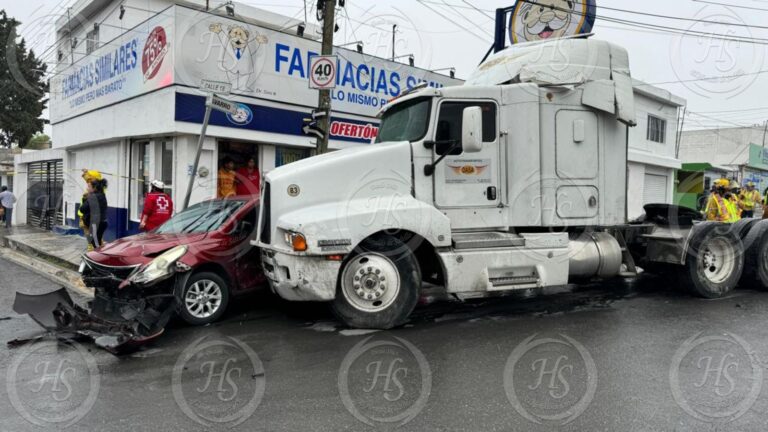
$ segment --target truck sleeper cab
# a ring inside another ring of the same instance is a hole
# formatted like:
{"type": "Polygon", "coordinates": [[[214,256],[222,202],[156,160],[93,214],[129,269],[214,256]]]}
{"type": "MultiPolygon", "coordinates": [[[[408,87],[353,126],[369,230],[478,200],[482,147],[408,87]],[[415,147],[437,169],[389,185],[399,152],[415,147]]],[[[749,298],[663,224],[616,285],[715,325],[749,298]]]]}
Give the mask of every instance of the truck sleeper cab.
{"type": "Polygon", "coordinates": [[[262,198],[259,240],[264,270],[273,290],[286,300],[331,302],[334,313],[350,327],[389,328],[403,324],[416,305],[422,282],[430,282],[461,298],[482,297],[505,291],[564,285],[577,278],[613,277],[622,272],[636,272],[635,260],[687,266],[695,270],[683,272],[702,295],[719,296],[733,288],[742,274],[744,246],[733,230],[717,231],[710,225],[626,224],[626,188],[627,128],[635,124],[627,52],[607,42],[575,39],[527,45],[489,58],[465,85],[440,89],[426,88],[404,95],[384,108],[377,145],[316,156],[275,170],[267,175],[262,198]],[[564,66],[542,60],[554,48],[569,53],[575,62],[564,66]]]}

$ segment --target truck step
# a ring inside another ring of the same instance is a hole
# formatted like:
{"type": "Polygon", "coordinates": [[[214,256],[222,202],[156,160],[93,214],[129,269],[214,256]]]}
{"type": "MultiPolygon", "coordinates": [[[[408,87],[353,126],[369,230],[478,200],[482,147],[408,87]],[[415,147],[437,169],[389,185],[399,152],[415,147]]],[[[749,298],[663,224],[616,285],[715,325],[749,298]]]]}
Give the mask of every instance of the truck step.
{"type": "Polygon", "coordinates": [[[521,276],[517,277],[504,277],[490,278],[489,280],[491,284],[495,287],[536,284],[539,280],[539,278],[535,276],[521,276]]]}
{"type": "Polygon", "coordinates": [[[457,250],[492,248],[510,247],[525,247],[525,239],[516,234],[501,232],[479,232],[477,233],[465,233],[453,235],[453,247],[457,250]]]}

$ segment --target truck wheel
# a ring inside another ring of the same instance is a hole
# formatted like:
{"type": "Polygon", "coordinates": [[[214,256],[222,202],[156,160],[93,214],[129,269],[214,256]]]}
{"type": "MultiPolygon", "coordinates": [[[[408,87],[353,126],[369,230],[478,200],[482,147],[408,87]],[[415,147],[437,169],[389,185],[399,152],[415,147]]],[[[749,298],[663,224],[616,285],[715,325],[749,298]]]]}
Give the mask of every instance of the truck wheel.
{"type": "Polygon", "coordinates": [[[742,274],[744,263],[743,243],[728,225],[716,225],[695,234],[689,245],[689,251],[686,257],[686,266],[682,274],[684,282],[697,294],[706,298],[721,298],[735,288],[742,274]]]}
{"type": "Polygon", "coordinates": [[[362,247],[357,249],[361,251],[347,260],[343,268],[338,284],[336,297],[332,304],[332,310],[339,319],[349,326],[355,328],[388,329],[404,324],[417,304],[421,279],[418,263],[413,254],[401,241],[394,238],[370,239],[363,242],[362,247]]]}
{"type": "Polygon", "coordinates": [[[744,274],[741,279],[741,285],[752,288],[764,289],[768,289],[768,221],[764,221],[752,227],[744,242],[747,248],[745,255],[745,265],[744,274]]]}
{"type": "Polygon", "coordinates": [[[217,274],[210,272],[201,272],[191,276],[187,282],[180,299],[179,316],[190,325],[200,326],[212,323],[218,320],[224,313],[227,307],[229,299],[229,291],[226,282],[217,274]]]}

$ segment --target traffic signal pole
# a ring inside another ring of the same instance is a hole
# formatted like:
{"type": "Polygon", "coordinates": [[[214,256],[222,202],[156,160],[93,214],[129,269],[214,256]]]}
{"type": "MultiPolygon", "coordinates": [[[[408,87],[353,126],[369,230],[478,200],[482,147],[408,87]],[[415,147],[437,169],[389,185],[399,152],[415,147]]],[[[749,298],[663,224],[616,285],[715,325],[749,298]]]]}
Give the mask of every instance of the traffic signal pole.
{"type": "MultiPolygon", "coordinates": [[[[323,3],[323,34],[321,55],[333,55],[333,41],[335,29],[335,16],[336,0],[321,0],[323,3]]],[[[318,138],[317,150],[318,154],[328,153],[328,147],[330,131],[331,89],[321,89],[319,92],[319,98],[318,111],[327,113],[328,114],[318,119],[320,127],[324,131],[323,138],[318,138]]]]}

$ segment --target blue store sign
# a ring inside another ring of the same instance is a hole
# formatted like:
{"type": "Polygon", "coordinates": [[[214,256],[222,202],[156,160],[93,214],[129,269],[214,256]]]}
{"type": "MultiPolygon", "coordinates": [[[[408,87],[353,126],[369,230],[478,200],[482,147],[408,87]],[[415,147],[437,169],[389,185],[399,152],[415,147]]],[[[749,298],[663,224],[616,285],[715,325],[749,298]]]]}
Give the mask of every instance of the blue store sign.
{"type": "MultiPolygon", "coordinates": [[[[234,115],[217,111],[211,112],[210,125],[275,133],[299,136],[305,136],[302,130],[304,119],[310,116],[309,112],[303,112],[271,107],[242,103],[238,103],[238,112],[234,115]]],[[[372,121],[366,122],[336,117],[331,117],[331,139],[335,140],[367,144],[375,138],[378,132],[378,122],[372,121]]],[[[205,97],[196,95],[181,93],[176,93],[175,106],[175,121],[202,124],[205,112],[205,97]]]]}

